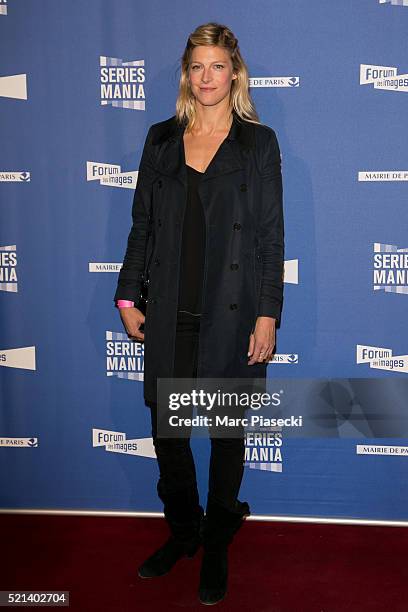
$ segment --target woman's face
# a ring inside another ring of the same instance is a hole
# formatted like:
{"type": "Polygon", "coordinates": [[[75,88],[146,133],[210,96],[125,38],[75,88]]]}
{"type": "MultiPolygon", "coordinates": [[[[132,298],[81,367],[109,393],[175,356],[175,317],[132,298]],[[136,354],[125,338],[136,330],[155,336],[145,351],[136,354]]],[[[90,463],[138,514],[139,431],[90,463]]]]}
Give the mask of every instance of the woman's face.
{"type": "Polygon", "coordinates": [[[236,78],[233,68],[229,52],[225,49],[218,46],[198,46],[193,49],[188,74],[192,92],[196,99],[196,101],[204,106],[213,106],[219,104],[225,97],[229,96],[232,81],[236,78]]]}

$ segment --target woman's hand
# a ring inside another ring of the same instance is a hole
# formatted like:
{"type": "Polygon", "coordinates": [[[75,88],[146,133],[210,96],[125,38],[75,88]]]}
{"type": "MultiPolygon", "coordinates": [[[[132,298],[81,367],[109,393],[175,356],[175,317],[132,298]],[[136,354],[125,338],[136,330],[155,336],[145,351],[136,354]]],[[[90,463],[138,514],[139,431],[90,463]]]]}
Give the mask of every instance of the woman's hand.
{"type": "Polygon", "coordinates": [[[275,346],[275,329],[276,321],[273,317],[260,316],[257,319],[254,331],[250,336],[248,352],[249,359],[248,366],[258,362],[268,361],[272,358],[272,354],[275,346]]]}
{"type": "Polygon", "coordinates": [[[123,308],[119,308],[119,310],[122,321],[129,336],[138,340],[144,341],[144,333],[139,329],[140,325],[144,323],[145,317],[141,311],[135,307],[127,307],[123,308]]]}

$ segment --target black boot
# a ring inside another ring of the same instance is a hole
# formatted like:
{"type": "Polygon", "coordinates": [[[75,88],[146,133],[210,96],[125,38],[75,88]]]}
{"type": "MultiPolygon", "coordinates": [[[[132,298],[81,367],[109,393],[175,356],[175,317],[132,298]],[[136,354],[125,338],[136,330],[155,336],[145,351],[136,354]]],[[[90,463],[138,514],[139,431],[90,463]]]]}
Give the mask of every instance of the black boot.
{"type": "Polygon", "coordinates": [[[227,590],[228,570],[228,547],[234,536],[241,526],[245,517],[250,515],[250,510],[247,502],[241,502],[237,500],[234,513],[208,498],[207,511],[203,523],[203,546],[204,550],[200,575],[199,598],[201,603],[209,605],[215,604],[224,598],[227,590]]]}
{"type": "Polygon", "coordinates": [[[143,578],[162,576],[170,571],[177,561],[184,556],[193,557],[201,544],[202,534],[202,525],[204,510],[198,503],[198,492],[193,488],[189,488],[170,494],[158,493],[164,502],[164,514],[170,528],[171,534],[163,546],[157,550],[139,567],[138,575],[143,578]]]}

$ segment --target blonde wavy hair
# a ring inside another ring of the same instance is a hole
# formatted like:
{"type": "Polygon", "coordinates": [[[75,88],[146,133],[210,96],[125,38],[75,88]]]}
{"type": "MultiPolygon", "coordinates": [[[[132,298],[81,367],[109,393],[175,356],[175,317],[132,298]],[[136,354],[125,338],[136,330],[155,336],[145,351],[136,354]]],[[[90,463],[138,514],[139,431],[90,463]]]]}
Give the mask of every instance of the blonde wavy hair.
{"type": "Polygon", "coordinates": [[[199,26],[189,35],[185,49],[181,58],[181,72],[178,96],[176,102],[176,120],[181,124],[186,124],[186,131],[190,131],[195,122],[196,114],[195,99],[189,84],[188,73],[192,52],[195,47],[216,45],[226,49],[229,53],[232,61],[233,71],[238,77],[232,81],[229,100],[231,113],[233,109],[240,118],[255,123],[260,123],[256,109],[249,93],[249,83],[248,70],[239,50],[238,40],[228,27],[214,22],[210,22],[199,26]]]}

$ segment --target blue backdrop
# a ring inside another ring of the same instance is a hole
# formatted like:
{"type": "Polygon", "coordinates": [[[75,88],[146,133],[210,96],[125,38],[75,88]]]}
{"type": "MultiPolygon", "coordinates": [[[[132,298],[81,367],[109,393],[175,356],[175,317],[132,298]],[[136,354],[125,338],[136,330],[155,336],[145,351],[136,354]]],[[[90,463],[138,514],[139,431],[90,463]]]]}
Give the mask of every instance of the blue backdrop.
{"type": "MultiPolygon", "coordinates": [[[[162,510],[155,490],[158,472],[150,437],[149,412],[142,400],[143,346],[129,343],[112,300],[131,222],[131,206],[141,152],[149,125],[174,115],[181,56],[189,33],[202,23],[214,20],[229,26],[237,36],[252,79],[250,90],[262,122],[275,128],[282,153],[286,237],[285,300],[275,359],[268,367],[268,377],[290,379],[367,379],[388,381],[382,401],[383,414],[392,414],[394,382],[403,411],[407,402],[408,344],[405,315],[408,304],[407,144],[408,120],[407,1],[351,0],[260,0],[254,4],[240,0],[171,2],[122,0],[76,3],[51,0],[1,0],[0,5],[0,198],[0,375],[1,507],[10,508],[162,510]]],[[[352,401],[365,403],[354,421],[341,414],[320,438],[290,438],[278,430],[260,454],[248,444],[248,458],[240,498],[249,500],[253,514],[408,520],[407,450],[408,430],[395,431],[386,439],[370,423],[371,397],[352,401]]],[[[205,502],[209,446],[206,440],[193,440],[201,493],[205,502]]]]}

